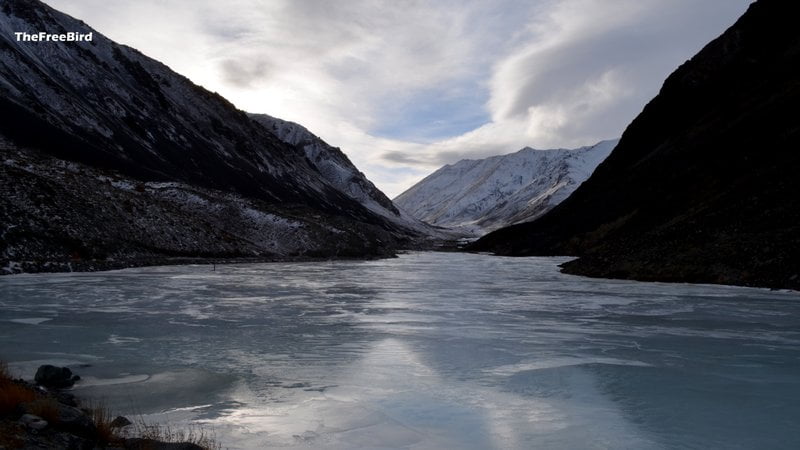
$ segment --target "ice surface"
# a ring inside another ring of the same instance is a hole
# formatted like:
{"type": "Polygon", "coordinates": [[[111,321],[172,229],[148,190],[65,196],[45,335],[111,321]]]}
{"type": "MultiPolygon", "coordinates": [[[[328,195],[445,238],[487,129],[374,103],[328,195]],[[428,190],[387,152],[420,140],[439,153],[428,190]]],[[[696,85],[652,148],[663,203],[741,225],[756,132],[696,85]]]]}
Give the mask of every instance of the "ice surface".
{"type": "Polygon", "coordinates": [[[40,363],[67,364],[84,379],[74,387],[77,394],[106,401],[117,414],[143,414],[148,420],[201,424],[216,433],[226,447],[471,449],[584,448],[800,448],[800,295],[796,293],[720,286],[648,283],[580,278],[559,273],[556,266],[563,258],[502,258],[470,254],[411,253],[396,259],[360,262],[235,265],[153,267],[101,273],[20,275],[0,277],[0,357],[10,362],[13,370],[31,377],[40,363]],[[34,326],[18,318],[51,318],[34,326]]]}

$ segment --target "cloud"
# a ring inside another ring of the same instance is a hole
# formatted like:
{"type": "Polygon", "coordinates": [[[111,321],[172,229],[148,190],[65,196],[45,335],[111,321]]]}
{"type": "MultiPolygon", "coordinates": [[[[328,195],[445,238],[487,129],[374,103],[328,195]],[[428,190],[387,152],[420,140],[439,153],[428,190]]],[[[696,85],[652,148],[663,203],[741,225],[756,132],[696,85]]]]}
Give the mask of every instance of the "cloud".
{"type": "Polygon", "coordinates": [[[440,166],[459,160],[512,152],[529,145],[536,148],[575,147],[618,136],[656,92],[667,75],[742,14],[750,0],[498,0],[352,0],[335,2],[324,0],[46,0],[51,5],[80,18],[113,39],[140,49],[205,87],[221,93],[240,108],[299,122],[333,145],[341,147],[362,171],[392,197],[440,166]]]}
{"type": "Polygon", "coordinates": [[[416,166],[425,165],[430,163],[419,159],[411,156],[405,152],[399,151],[389,151],[382,154],[381,158],[388,162],[392,162],[416,166]]]}
{"type": "Polygon", "coordinates": [[[685,0],[661,1],[657,0],[617,1],[574,0],[558,3],[548,14],[547,20],[539,23],[535,31],[540,38],[530,40],[496,65],[491,82],[493,94],[489,104],[494,122],[522,119],[527,125],[525,134],[535,145],[579,145],[620,133],[624,127],[656,92],[666,75],[717,35],[741,13],[748,2],[696,2],[685,0]]]}
{"type": "Polygon", "coordinates": [[[243,89],[252,88],[255,82],[261,82],[267,78],[270,72],[270,65],[266,60],[245,61],[241,61],[234,59],[229,59],[221,62],[220,65],[224,81],[228,84],[243,89]]]}

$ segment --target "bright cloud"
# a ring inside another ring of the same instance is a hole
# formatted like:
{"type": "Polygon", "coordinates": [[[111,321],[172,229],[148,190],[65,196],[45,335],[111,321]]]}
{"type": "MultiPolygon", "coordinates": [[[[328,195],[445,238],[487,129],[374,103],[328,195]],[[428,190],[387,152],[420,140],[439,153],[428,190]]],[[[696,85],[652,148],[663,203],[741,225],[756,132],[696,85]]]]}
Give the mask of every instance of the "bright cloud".
{"type": "Polygon", "coordinates": [[[734,22],[751,0],[511,0],[480,1],[438,0],[225,0],[46,0],[51,6],[78,17],[114,40],[133,46],[211,90],[219,92],[240,108],[299,122],[345,152],[390,197],[398,194],[439,166],[465,158],[513,152],[522,147],[576,147],[619,136],[672,70],[734,22]]]}

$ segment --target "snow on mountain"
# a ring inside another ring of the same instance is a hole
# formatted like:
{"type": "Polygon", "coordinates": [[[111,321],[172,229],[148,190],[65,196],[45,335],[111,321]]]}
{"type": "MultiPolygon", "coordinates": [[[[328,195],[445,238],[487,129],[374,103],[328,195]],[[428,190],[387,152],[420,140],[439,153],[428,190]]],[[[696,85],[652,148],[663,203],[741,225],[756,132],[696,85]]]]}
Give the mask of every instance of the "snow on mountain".
{"type": "Polygon", "coordinates": [[[195,260],[200,258],[274,260],[302,257],[388,256],[392,249],[386,245],[393,239],[389,232],[372,230],[384,244],[378,246],[360,224],[342,217],[327,216],[322,220],[302,210],[269,206],[260,201],[235,194],[180,182],[140,181],[115,172],[55,158],[37,151],[11,148],[0,144],[3,156],[0,165],[0,274],[21,272],[97,270],[195,260]]]}
{"type": "Polygon", "coordinates": [[[434,229],[427,224],[400,209],[363,174],[357,168],[339,148],[330,145],[301,125],[264,114],[251,114],[252,118],[266,127],[285,143],[302,148],[306,156],[311,163],[329,183],[370,210],[403,227],[423,232],[429,235],[440,235],[443,231],[434,229]]]}
{"type": "Polygon", "coordinates": [[[296,154],[286,150],[274,136],[262,130],[223,98],[200,87],[156,61],[131,48],[115,43],[95,31],[91,42],[16,42],[15,31],[73,32],[87,33],[93,30],[83,23],[50,8],[38,1],[3,0],[0,22],[0,98],[3,121],[0,130],[15,142],[44,150],[58,156],[156,179],[173,179],[275,200],[301,202],[315,198],[334,203],[330,190],[296,154]],[[284,181],[291,177],[291,186],[284,181]]]}
{"type": "Polygon", "coordinates": [[[0,197],[0,265],[24,254],[33,267],[46,260],[79,258],[127,257],[113,248],[129,249],[128,256],[144,251],[151,255],[193,257],[212,254],[216,257],[293,255],[354,256],[385,255],[426,238],[426,228],[397,216],[398,210],[339,153],[314,162],[300,146],[288,143],[217,94],[208,91],[134,49],[113,42],[80,21],[55,10],[37,0],[1,0],[0,11],[0,160],[68,162],[83,166],[81,174],[97,172],[133,183],[173,183],[182,192],[197,191],[227,207],[224,215],[212,204],[206,212],[196,208],[184,215],[177,199],[166,200],[143,191],[133,193],[76,175],[76,182],[91,191],[85,199],[62,204],[84,209],[44,216],[47,211],[37,206],[39,201],[59,201],[81,195],[70,188],[71,173],[62,176],[41,166],[37,173],[57,178],[36,177],[32,184],[29,173],[9,166],[0,182],[0,191],[21,196],[18,203],[8,195],[0,197]],[[136,205],[148,197],[157,203],[172,202],[144,233],[119,233],[141,211],[110,204],[118,196],[136,205]],[[93,33],[91,42],[17,42],[15,32],[93,33]],[[304,239],[281,231],[285,222],[306,223],[304,239]],[[260,221],[257,234],[245,218],[255,215],[277,219],[260,221]],[[92,224],[83,220],[98,210],[105,214],[92,224]],[[296,241],[272,244],[274,235],[296,241]],[[335,224],[337,238],[332,240],[329,224],[335,224]],[[159,235],[171,235],[177,242],[162,240],[159,235]],[[221,235],[230,245],[216,242],[221,235]],[[31,192],[15,189],[24,184],[31,192]]]}
{"type": "Polygon", "coordinates": [[[394,199],[395,203],[415,217],[432,225],[460,229],[478,235],[509,225],[534,220],[568,197],[612,151],[619,140],[601,141],[593,146],[576,149],[535,150],[527,147],[515,153],[476,160],[464,160],[442,167],[394,199]]]}
{"type": "Polygon", "coordinates": [[[329,145],[301,125],[264,114],[252,114],[251,117],[268,128],[283,142],[302,148],[306,156],[325,179],[335,187],[371,210],[387,217],[397,218],[400,214],[396,206],[361,173],[350,161],[342,151],[329,145]]]}

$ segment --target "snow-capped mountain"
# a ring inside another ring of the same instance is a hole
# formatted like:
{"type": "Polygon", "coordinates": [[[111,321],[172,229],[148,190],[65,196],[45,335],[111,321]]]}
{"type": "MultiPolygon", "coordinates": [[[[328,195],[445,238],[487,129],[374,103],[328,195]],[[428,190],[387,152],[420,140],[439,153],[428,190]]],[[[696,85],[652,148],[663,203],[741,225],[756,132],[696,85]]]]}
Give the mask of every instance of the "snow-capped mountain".
{"type": "Polygon", "coordinates": [[[593,146],[570,150],[565,149],[537,150],[527,147],[515,153],[476,160],[464,160],[442,167],[397,197],[395,203],[415,217],[432,225],[462,229],[477,235],[508,225],[530,221],[540,216],[565,199],[579,186],[610,153],[617,144],[617,140],[601,141],[593,146]]]}
{"type": "Polygon", "coordinates": [[[206,90],[136,50],[111,41],[82,22],[57,11],[36,0],[3,0],[0,6],[0,156],[6,163],[0,191],[23,197],[0,197],[0,263],[60,258],[91,257],[114,254],[117,259],[136,252],[158,255],[198,256],[202,253],[220,256],[263,256],[311,253],[320,256],[385,254],[422,234],[419,228],[409,229],[397,220],[388,220],[394,206],[364,179],[353,180],[360,187],[350,188],[347,180],[332,181],[297,145],[289,145],[268,129],[215,93],[206,90]],[[182,213],[177,195],[160,205],[166,215],[150,223],[145,233],[120,233],[121,224],[136,221],[130,214],[144,214],[134,207],[154,189],[163,194],[164,182],[184,193],[203,192],[201,197],[218,199],[226,213],[216,214],[214,206],[204,213],[200,202],[194,202],[191,215],[182,213]],[[252,233],[235,224],[249,224],[247,217],[275,216],[276,220],[259,222],[259,227],[290,222],[306,228],[303,238],[290,245],[269,240],[282,233],[252,233]],[[79,218],[91,215],[89,211],[69,211],[62,214],[46,205],[74,195],[72,184],[95,190],[76,202],[63,202],[71,207],[103,210],[103,220],[90,223],[79,218]],[[91,42],[17,42],[15,33],[93,33],[91,42]],[[66,162],[76,170],[49,170],[42,161],[55,165],[66,162]],[[211,245],[219,235],[226,235],[228,244],[211,245]],[[370,188],[375,189],[364,198],[352,193],[370,188]],[[116,201],[129,201],[131,208],[117,208],[116,201]],[[162,241],[164,235],[173,236],[178,242],[162,241]],[[209,242],[207,252],[195,242],[209,242]],[[16,187],[24,185],[29,189],[21,193],[16,187]],[[229,229],[224,222],[229,219],[235,222],[229,229]],[[139,186],[131,191],[124,186],[139,186]]]}
{"type": "Polygon", "coordinates": [[[360,171],[339,148],[330,145],[301,125],[264,114],[251,114],[252,118],[263,125],[284,142],[302,149],[309,161],[330,184],[371,211],[404,228],[413,229],[429,235],[436,235],[441,234],[441,230],[434,229],[427,224],[401,210],[360,171]]]}
{"type": "Polygon", "coordinates": [[[380,215],[399,217],[400,213],[396,206],[379,190],[352,163],[340,149],[331,146],[302,126],[296,123],[272,117],[265,114],[251,114],[254,119],[265,126],[284,142],[302,148],[306,156],[319,171],[325,179],[338,189],[380,215]]]}

